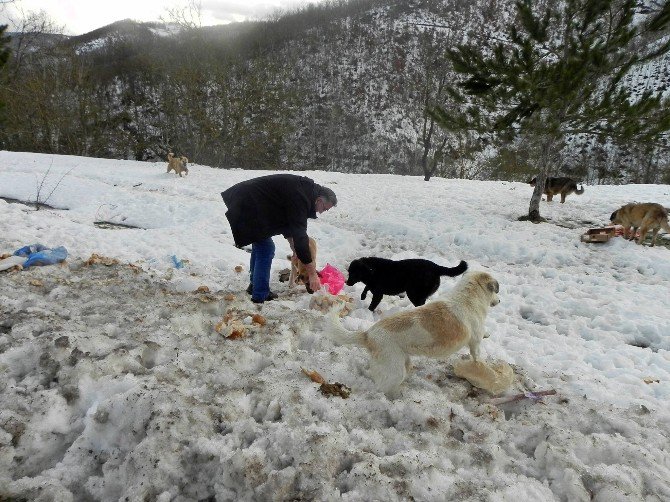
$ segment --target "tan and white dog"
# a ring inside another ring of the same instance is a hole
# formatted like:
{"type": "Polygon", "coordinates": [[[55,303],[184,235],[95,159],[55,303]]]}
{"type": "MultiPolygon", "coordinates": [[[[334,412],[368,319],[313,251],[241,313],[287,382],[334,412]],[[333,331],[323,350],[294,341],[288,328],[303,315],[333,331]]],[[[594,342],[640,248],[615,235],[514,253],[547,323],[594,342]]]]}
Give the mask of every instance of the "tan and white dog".
{"type": "Polygon", "coordinates": [[[405,379],[410,365],[409,355],[418,355],[436,358],[445,358],[468,345],[473,360],[477,361],[479,354],[479,346],[483,338],[488,337],[484,324],[489,307],[497,305],[500,301],[498,297],[499,283],[487,272],[467,272],[455,286],[443,299],[384,318],[365,331],[353,332],[347,330],[341,325],[339,315],[331,313],[328,318],[327,334],[336,342],[342,344],[353,344],[365,347],[371,355],[370,373],[377,386],[385,393],[393,393],[405,379]]]}
{"type": "MultiPolygon", "coordinates": [[[[308,292],[312,293],[309,284],[309,279],[306,267],[296,255],[286,257],[291,261],[291,270],[289,280],[289,288],[293,288],[296,284],[305,284],[308,292]]],[[[317,244],[313,238],[309,237],[308,239],[309,243],[309,249],[312,260],[316,268],[317,244]]]]}
{"type": "Polygon", "coordinates": [[[167,157],[168,161],[167,174],[172,170],[182,178],[182,173],[188,176],[188,167],[187,169],[188,158],[184,156],[179,157],[175,157],[173,153],[169,152],[167,157]]]}

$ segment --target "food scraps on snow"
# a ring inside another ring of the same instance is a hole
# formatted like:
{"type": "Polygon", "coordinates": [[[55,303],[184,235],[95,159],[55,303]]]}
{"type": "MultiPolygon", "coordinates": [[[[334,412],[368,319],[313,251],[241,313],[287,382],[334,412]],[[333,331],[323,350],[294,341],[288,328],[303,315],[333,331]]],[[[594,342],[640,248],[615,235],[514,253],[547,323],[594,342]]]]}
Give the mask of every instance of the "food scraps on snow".
{"type": "Polygon", "coordinates": [[[232,340],[245,337],[249,334],[249,331],[267,325],[267,319],[258,313],[252,314],[234,309],[229,309],[222,319],[214,327],[215,331],[228,339],[232,340]]]}
{"type": "Polygon", "coordinates": [[[118,264],[120,262],[116,259],[103,256],[93,253],[88,260],[84,263],[89,266],[96,264],[102,264],[106,266],[110,266],[118,264]]]}
{"type": "Polygon", "coordinates": [[[343,317],[349,314],[354,308],[353,298],[347,294],[334,295],[319,293],[315,293],[310,300],[310,304],[309,305],[311,309],[317,310],[325,313],[330,311],[334,308],[338,308],[340,317],[343,317]]]}
{"type": "Polygon", "coordinates": [[[319,391],[326,396],[338,396],[346,400],[350,395],[351,389],[347,386],[338,382],[333,383],[329,383],[315,370],[308,370],[304,368],[301,368],[302,372],[310,378],[314,382],[320,384],[319,391]]]}
{"type": "Polygon", "coordinates": [[[470,359],[457,361],[454,365],[454,374],[469,381],[474,386],[483,389],[493,394],[497,394],[506,390],[511,386],[514,378],[514,373],[510,365],[504,362],[500,362],[489,364],[479,361],[476,362],[470,359]]]}

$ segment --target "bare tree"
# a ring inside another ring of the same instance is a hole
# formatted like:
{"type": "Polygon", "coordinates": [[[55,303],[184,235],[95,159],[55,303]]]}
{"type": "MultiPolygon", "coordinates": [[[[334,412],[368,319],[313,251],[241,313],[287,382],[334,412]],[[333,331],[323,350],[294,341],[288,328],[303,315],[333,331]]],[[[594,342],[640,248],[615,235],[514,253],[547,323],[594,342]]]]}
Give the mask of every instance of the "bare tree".
{"type": "Polygon", "coordinates": [[[201,0],[186,0],[183,6],[177,6],[170,8],[166,8],[166,17],[161,16],[161,22],[175,24],[182,29],[192,30],[202,27],[202,4],[201,0]]]}
{"type": "Polygon", "coordinates": [[[74,167],[70,169],[61,176],[52,188],[48,194],[44,195],[45,189],[45,184],[49,176],[51,169],[53,165],[53,160],[52,160],[49,167],[41,179],[36,181],[35,209],[38,210],[43,206],[45,206],[50,198],[59,186],[63,180],[74,168],[74,167]]]}
{"type": "Polygon", "coordinates": [[[24,11],[21,7],[18,10],[18,17],[10,19],[12,25],[13,37],[12,59],[10,63],[12,78],[16,78],[20,72],[24,69],[28,58],[36,59],[43,57],[50,57],[44,51],[45,47],[51,46],[53,42],[52,36],[58,35],[64,31],[64,27],[56,24],[48,15],[45,11],[24,11]]]}

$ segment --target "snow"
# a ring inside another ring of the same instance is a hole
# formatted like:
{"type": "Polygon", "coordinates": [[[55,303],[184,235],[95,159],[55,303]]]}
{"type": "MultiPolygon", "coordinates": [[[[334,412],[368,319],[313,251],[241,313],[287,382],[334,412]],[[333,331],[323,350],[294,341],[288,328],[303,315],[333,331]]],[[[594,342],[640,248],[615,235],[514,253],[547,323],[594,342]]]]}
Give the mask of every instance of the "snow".
{"type": "MultiPolygon", "coordinates": [[[[272,286],[281,297],[260,307],[266,326],[252,324],[249,316],[260,311],[246,296],[248,251],[234,248],[220,192],[233,184],[268,172],[217,169],[191,164],[187,178],[165,173],[166,164],[0,151],[0,198],[34,202],[41,181],[40,199],[56,210],[0,201],[0,255],[34,243],[68,248],[67,263],[0,274],[0,498],[39,500],[393,500],[670,500],[670,336],[670,250],[662,245],[652,248],[615,238],[604,244],[584,244],[578,238],[586,228],[608,224],[610,213],[626,202],[657,202],[670,207],[669,185],[587,186],[584,195],[569,195],[565,204],[541,202],[541,214],[550,220],[540,226],[516,220],[527,211],[532,188],[520,183],[392,176],[313,172],[303,173],[337,192],[339,205],[308,224],[319,246],[318,268],[329,263],[345,271],[350,260],[367,255],[394,258],[424,257],[450,267],[465,259],[472,270],[486,270],[499,280],[501,304],[490,310],[481,357],[513,365],[516,381],[508,393],[556,389],[556,396],[499,405],[490,404],[491,396],[453,375],[453,363],[467,356],[467,348],[445,361],[414,357],[413,370],[393,401],[377,390],[366,373],[368,357],[363,348],[334,345],[324,334],[323,313],[309,308],[310,296],[301,289],[292,293],[276,277],[287,266],[288,244],[278,236],[272,286]],[[341,382],[352,389],[349,399],[322,395],[300,369],[316,370],[330,382],[341,382]],[[248,336],[231,341],[214,329],[227,313],[235,313],[249,330],[248,336]],[[116,259],[119,264],[84,264],[93,253],[116,259]],[[94,222],[122,224],[138,228],[99,228],[94,222]],[[172,256],[186,264],[177,270],[172,256]],[[195,290],[207,285],[209,295],[195,290]]],[[[348,329],[364,329],[380,318],[413,307],[405,297],[385,297],[375,313],[368,312],[360,284],[344,290],[355,299],[354,310],[344,321],[348,329]]],[[[449,291],[457,279],[444,278],[436,297],[449,291]]]]}

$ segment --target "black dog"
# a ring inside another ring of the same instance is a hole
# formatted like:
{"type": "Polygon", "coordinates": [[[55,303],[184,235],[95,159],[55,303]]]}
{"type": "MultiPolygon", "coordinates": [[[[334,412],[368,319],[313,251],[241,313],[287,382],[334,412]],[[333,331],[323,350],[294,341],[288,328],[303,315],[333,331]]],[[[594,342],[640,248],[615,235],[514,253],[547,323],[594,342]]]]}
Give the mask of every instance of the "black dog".
{"type": "Polygon", "coordinates": [[[354,260],[349,264],[347,285],[352,286],[358,282],[362,282],[366,285],[360,299],[365,300],[368,291],[372,291],[373,297],[369,308],[372,312],[379,304],[384,294],[391,295],[397,295],[407,291],[407,296],[414,306],[424,305],[428,297],[437,291],[440,285],[440,277],[445,275],[452,277],[462,274],[467,270],[468,266],[465,261],[461,261],[459,265],[452,268],[440,266],[428,260],[422,259],[408,259],[396,261],[388,259],[373,257],[367,257],[354,260]]]}

